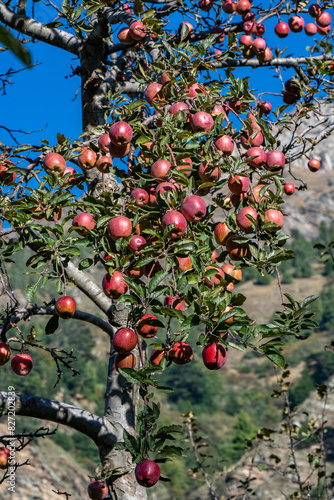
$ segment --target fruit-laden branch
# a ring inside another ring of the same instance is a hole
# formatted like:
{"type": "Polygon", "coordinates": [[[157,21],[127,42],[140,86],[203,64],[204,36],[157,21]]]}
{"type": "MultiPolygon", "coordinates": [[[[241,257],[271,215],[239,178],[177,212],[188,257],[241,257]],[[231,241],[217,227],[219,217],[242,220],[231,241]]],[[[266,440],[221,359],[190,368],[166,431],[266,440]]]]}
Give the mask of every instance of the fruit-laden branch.
{"type": "MultiPolygon", "coordinates": [[[[19,322],[28,320],[31,316],[40,315],[42,316],[47,315],[55,315],[55,307],[39,306],[30,304],[25,308],[21,308],[15,312],[15,316],[14,314],[10,319],[10,323],[6,325],[6,330],[10,329],[12,324],[18,324],[19,322]]],[[[76,310],[72,318],[78,320],[87,322],[98,327],[112,337],[114,333],[114,329],[109,323],[98,317],[92,314],[88,313],[78,310],[76,310]]],[[[0,327],[0,336],[2,333],[2,327],[0,327]]]]}
{"type": "Polygon", "coordinates": [[[33,395],[20,394],[10,395],[6,392],[0,391],[0,408],[2,408],[2,415],[7,414],[9,404],[13,404],[13,397],[15,400],[15,414],[18,415],[36,418],[50,421],[67,426],[85,435],[94,441],[98,447],[110,448],[115,444],[116,440],[112,427],[106,418],[98,416],[80,408],[61,402],[40,397],[33,395]]]}
{"type": "Polygon", "coordinates": [[[0,2],[0,21],[9,27],[17,31],[34,39],[36,39],[65,50],[74,54],[79,55],[79,50],[83,43],[76,36],[61,30],[53,28],[48,28],[43,24],[30,17],[20,14],[15,14],[5,6],[3,2],[0,2]]]}

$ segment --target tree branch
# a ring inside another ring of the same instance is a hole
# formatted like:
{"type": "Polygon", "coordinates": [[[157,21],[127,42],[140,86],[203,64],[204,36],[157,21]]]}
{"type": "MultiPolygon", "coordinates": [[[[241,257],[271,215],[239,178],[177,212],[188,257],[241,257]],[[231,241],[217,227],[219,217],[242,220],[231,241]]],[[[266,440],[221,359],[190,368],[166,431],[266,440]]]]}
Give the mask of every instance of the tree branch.
{"type": "Polygon", "coordinates": [[[82,43],[76,36],[61,30],[53,28],[48,28],[43,24],[22,14],[15,14],[5,6],[3,2],[0,2],[0,21],[9,27],[23,34],[65,50],[74,54],[79,55],[79,51],[82,45],[82,43]]]}
{"type": "Polygon", "coordinates": [[[108,420],[103,417],[98,416],[80,408],[64,403],[33,395],[21,394],[10,394],[0,391],[0,407],[3,409],[1,414],[7,414],[9,410],[8,406],[13,404],[15,399],[15,414],[18,415],[31,417],[50,421],[64,425],[84,434],[95,442],[97,446],[112,447],[116,441],[112,427],[108,420]]]}

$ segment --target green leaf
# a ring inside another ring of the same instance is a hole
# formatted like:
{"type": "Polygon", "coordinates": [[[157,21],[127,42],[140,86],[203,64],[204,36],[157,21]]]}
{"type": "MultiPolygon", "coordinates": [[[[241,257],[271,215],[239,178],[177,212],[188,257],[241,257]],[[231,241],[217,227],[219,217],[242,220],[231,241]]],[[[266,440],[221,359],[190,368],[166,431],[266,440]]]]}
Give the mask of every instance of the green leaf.
{"type": "Polygon", "coordinates": [[[123,432],[123,437],[126,447],[130,453],[136,456],[139,452],[138,444],[136,438],[130,434],[124,429],[123,432]]]}
{"type": "Polygon", "coordinates": [[[166,271],[160,271],[152,277],[149,283],[148,288],[148,292],[151,294],[157,287],[161,282],[168,274],[166,271]]]}
{"type": "Polygon", "coordinates": [[[48,335],[53,334],[57,329],[59,325],[59,318],[57,314],[56,314],[52,316],[48,322],[45,327],[45,334],[48,335]]]}
{"type": "Polygon", "coordinates": [[[0,42],[12,52],[27,66],[31,66],[31,58],[30,54],[26,48],[10,33],[9,33],[5,27],[0,26],[0,42]]]}
{"type": "Polygon", "coordinates": [[[28,301],[31,302],[35,295],[37,291],[37,285],[33,285],[31,284],[27,286],[26,292],[26,296],[28,301]]]}
{"type": "Polygon", "coordinates": [[[89,258],[82,260],[79,264],[78,268],[81,270],[89,268],[94,263],[93,259],[89,258]]]}
{"type": "Polygon", "coordinates": [[[120,373],[125,377],[127,381],[133,384],[137,383],[142,381],[142,375],[138,373],[133,369],[129,368],[122,368],[124,369],[119,368],[119,373],[120,373]]]}

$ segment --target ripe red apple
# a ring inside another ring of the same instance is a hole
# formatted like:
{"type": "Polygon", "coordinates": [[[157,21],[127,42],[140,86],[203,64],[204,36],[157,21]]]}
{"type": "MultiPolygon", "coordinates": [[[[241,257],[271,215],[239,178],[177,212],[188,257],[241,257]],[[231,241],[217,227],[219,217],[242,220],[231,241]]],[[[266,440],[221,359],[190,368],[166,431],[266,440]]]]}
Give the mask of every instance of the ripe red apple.
{"type": "Polygon", "coordinates": [[[253,37],[250,35],[245,34],[241,35],[239,40],[239,44],[245,47],[250,47],[252,45],[253,41],[253,37]]]}
{"type": "Polygon", "coordinates": [[[131,35],[130,30],[128,27],[124,27],[118,32],[117,37],[121,44],[122,43],[128,45],[134,42],[134,38],[131,35]]]}
{"type": "Polygon", "coordinates": [[[144,487],[147,488],[154,486],[158,481],[160,477],[160,469],[159,465],[155,462],[150,460],[143,460],[136,465],[135,472],[135,476],[138,483],[139,484],[144,487]]]}
{"type": "Polygon", "coordinates": [[[283,168],[285,165],[285,156],[281,151],[277,150],[270,150],[266,155],[266,165],[269,169],[276,168],[283,168]]]}
{"type": "Polygon", "coordinates": [[[317,26],[317,33],[323,36],[325,36],[329,34],[332,30],[331,31],[331,26],[329,25],[325,27],[317,26]]]}
{"type": "MultiPolygon", "coordinates": [[[[253,192],[250,197],[253,202],[254,203],[258,203],[263,200],[267,197],[266,194],[262,195],[261,199],[260,201],[259,196],[261,189],[266,185],[264,184],[259,184],[253,188],[253,192]],[[254,197],[253,195],[254,193],[254,197]]],[[[268,190],[265,190],[265,194],[267,191],[268,190]]],[[[269,191],[269,187],[268,185],[268,189],[269,191]]]]}
{"type": "Polygon", "coordinates": [[[83,212],[78,214],[73,218],[72,225],[74,227],[82,226],[82,228],[80,229],[76,229],[76,231],[79,235],[83,236],[89,234],[89,230],[93,230],[95,226],[95,223],[93,218],[91,214],[83,212]]]}
{"type": "Polygon", "coordinates": [[[248,249],[248,245],[246,244],[242,244],[238,243],[233,240],[233,237],[229,237],[226,242],[226,248],[229,253],[229,255],[230,259],[234,261],[238,261],[247,256],[249,251],[248,249]]]}
{"type": "Polygon", "coordinates": [[[283,95],[283,102],[288,105],[290,105],[294,104],[298,101],[299,97],[298,95],[289,93],[290,92],[284,92],[283,95]]]}
{"type": "Polygon", "coordinates": [[[6,364],[9,360],[11,357],[11,349],[9,345],[8,345],[4,342],[0,342],[0,366],[2,366],[6,364]]]}
{"type": "Polygon", "coordinates": [[[134,200],[136,206],[142,206],[148,204],[149,200],[149,195],[146,190],[145,190],[141,188],[136,188],[131,192],[131,196],[134,200]]]}
{"type": "Polygon", "coordinates": [[[183,27],[187,27],[189,31],[189,35],[191,35],[193,33],[194,29],[191,23],[185,21],[181,23],[178,28],[178,33],[180,37],[181,33],[183,27]]]}
{"type": "Polygon", "coordinates": [[[174,309],[179,310],[182,312],[184,309],[185,305],[184,301],[180,299],[179,295],[171,295],[167,297],[166,297],[164,301],[164,305],[168,307],[170,307],[174,309]]]}
{"type": "Polygon", "coordinates": [[[15,166],[13,162],[7,160],[6,162],[1,162],[0,165],[0,179],[3,181],[4,185],[8,185],[14,182],[17,176],[17,172],[7,173],[8,169],[8,165],[11,166],[15,166]]]}
{"type": "Polygon", "coordinates": [[[206,205],[203,199],[199,196],[193,195],[189,195],[191,196],[186,197],[183,202],[181,206],[181,212],[184,216],[189,222],[198,222],[202,220],[206,215],[206,205]]]}
{"type": "Polygon", "coordinates": [[[9,449],[5,447],[0,447],[0,469],[4,469],[3,470],[8,468],[8,461],[11,453],[9,449]]]}
{"type": "Polygon", "coordinates": [[[214,266],[206,266],[205,271],[212,269],[216,270],[216,274],[212,275],[211,274],[206,276],[205,272],[204,275],[204,282],[207,287],[211,288],[214,286],[220,285],[221,284],[221,280],[225,278],[225,274],[223,270],[214,266]]]}
{"type": "Polygon", "coordinates": [[[321,27],[321,28],[325,28],[330,25],[331,21],[331,15],[327,12],[323,11],[316,19],[317,25],[321,27]]]}
{"type": "MultiPolygon", "coordinates": [[[[225,275],[228,275],[234,278],[239,281],[243,280],[242,279],[242,270],[240,269],[235,269],[237,268],[233,265],[229,264],[225,264],[222,266],[223,272],[224,270],[225,275]]],[[[226,311],[227,310],[223,311],[226,312],[226,311]]]]}
{"type": "Polygon", "coordinates": [[[179,165],[177,166],[177,170],[178,170],[184,174],[188,177],[191,175],[192,166],[192,160],[189,158],[184,158],[178,161],[179,165]]]}
{"type": "Polygon", "coordinates": [[[216,34],[218,35],[216,38],[214,43],[217,44],[221,44],[224,42],[225,38],[225,34],[224,29],[218,26],[215,26],[209,29],[209,31],[210,34],[216,34]]]}
{"type": "Polygon", "coordinates": [[[142,251],[138,249],[141,248],[139,247],[146,244],[146,241],[142,236],[138,235],[133,235],[131,239],[129,244],[129,248],[131,251],[133,253],[137,255],[142,253],[142,251]]]}
{"type": "Polygon", "coordinates": [[[67,319],[72,318],[74,314],[76,309],[76,302],[72,297],[64,295],[57,300],[55,304],[55,311],[58,316],[63,319],[67,319]]]}
{"type": "Polygon", "coordinates": [[[102,173],[109,173],[110,168],[113,166],[113,162],[111,158],[107,156],[103,156],[99,158],[98,159],[96,163],[96,168],[102,173]]]}
{"type": "Polygon", "coordinates": [[[256,38],[253,42],[251,46],[256,55],[263,54],[264,54],[267,47],[267,45],[264,39],[262,38],[256,38]]]}
{"type": "Polygon", "coordinates": [[[253,227],[252,222],[246,215],[250,215],[256,222],[258,218],[258,215],[256,211],[253,207],[247,206],[242,208],[241,208],[237,215],[236,220],[238,226],[241,231],[248,233],[253,231],[253,227]]]}
{"type": "Polygon", "coordinates": [[[117,146],[121,146],[127,144],[131,141],[133,136],[133,132],[132,128],[128,123],[123,121],[113,123],[109,130],[109,136],[112,143],[117,146]]]}
{"type": "Polygon", "coordinates": [[[292,183],[286,183],[284,186],[284,190],[287,195],[292,195],[295,191],[296,188],[295,187],[292,183]]]}
{"type": "Polygon", "coordinates": [[[321,165],[320,161],[314,158],[313,158],[309,160],[307,166],[308,164],[308,167],[311,172],[315,172],[319,170],[321,165]]]}
{"type": "Polygon", "coordinates": [[[208,182],[215,183],[220,179],[221,175],[221,169],[218,167],[212,167],[214,166],[210,164],[210,161],[204,161],[200,166],[198,171],[200,179],[204,182],[208,182]]]}
{"type": "Polygon", "coordinates": [[[227,135],[224,135],[217,138],[214,143],[216,148],[222,152],[223,152],[224,156],[229,156],[232,154],[234,147],[234,143],[231,137],[227,135]]]}
{"type": "Polygon", "coordinates": [[[263,36],[266,30],[265,25],[261,23],[257,24],[256,25],[255,35],[260,37],[263,36]]]}
{"type": "Polygon", "coordinates": [[[317,32],[317,26],[313,23],[308,23],[307,25],[306,23],[304,30],[306,35],[308,36],[312,36],[316,34],[317,32]]]}
{"type": "Polygon", "coordinates": [[[111,219],[110,220],[108,226],[108,231],[111,238],[115,241],[120,238],[123,237],[129,237],[132,231],[132,224],[130,219],[124,216],[116,216],[111,219]]]}
{"type": "Polygon", "coordinates": [[[264,52],[265,53],[260,53],[256,54],[257,59],[262,63],[269,62],[274,58],[272,51],[267,47],[264,52]]]}
{"type": "Polygon", "coordinates": [[[275,232],[282,228],[284,223],[284,218],[283,213],[278,210],[274,209],[270,209],[265,212],[264,223],[270,222],[274,223],[279,227],[274,227],[268,230],[271,232],[275,232]]]}
{"type": "Polygon", "coordinates": [[[52,152],[49,152],[45,157],[43,161],[43,166],[46,171],[55,172],[59,174],[63,175],[64,171],[66,167],[66,162],[64,158],[60,154],[52,152]]]}
{"type": "Polygon", "coordinates": [[[114,271],[111,276],[108,272],[104,277],[102,283],[103,292],[104,292],[106,296],[112,299],[118,299],[122,295],[126,293],[128,287],[122,277],[126,275],[119,271],[114,271]]]}
{"type": "Polygon", "coordinates": [[[250,11],[251,9],[251,3],[247,0],[239,0],[236,4],[236,12],[241,15],[242,15],[250,11]]]}
{"type": "Polygon", "coordinates": [[[261,113],[267,115],[271,112],[272,108],[272,106],[270,102],[266,101],[260,101],[259,104],[259,108],[261,113]]]}
{"type": "Polygon", "coordinates": [[[169,353],[169,359],[171,359],[175,364],[182,365],[189,363],[193,358],[193,353],[192,349],[190,345],[182,341],[177,341],[173,346],[169,353]]]}
{"type": "Polygon", "coordinates": [[[109,152],[109,148],[110,140],[109,134],[104,134],[99,138],[98,142],[98,146],[104,153],[108,153],[109,152]]]}
{"type": "Polygon", "coordinates": [[[186,103],[182,102],[176,102],[172,104],[169,110],[170,113],[174,116],[178,115],[181,111],[187,111],[189,110],[189,106],[186,103]]]}
{"type": "Polygon", "coordinates": [[[175,227],[169,231],[169,237],[173,239],[178,238],[182,236],[186,233],[187,229],[187,222],[183,214],[175,210],[170,210],[164,214],[161,221],[163,229],[165,230],[167,226],[171,225],[175,227]]]}
{"type": "Polygon", "coordinates": [[[218,370],[224,365],[227,360],[227,352],[225,348],[221,343],[213,343],[208,345],[203,349],[202,354],[203,362],[206,367],[210,370],[218,370]]]}
{"type": "Polygon", "coordinates": [[[174,191],[175,192],[177,191],[176,184],[175,184],[168,182],[163,182],[159,184],[158,185],[155,189],[155,194],[157,198],[158,194],[158,193],[163,194],[165,193],[174,191]]]}
{"type": "Polygon", "coordinates": [[[224,245],[226,242],[231,232],[229,228],[226,223],[218,223],[215,227],[214,231],[214,235],[216,242],[220,245],[224,245]]]}
{"type": "Polygon", "coordinates": [[[214,123],[212,116],[208,113],[200,111],[199,111],[192,116],[191,121],[191,126],[193,131],[196,132],[206,132],[210,131],[213,127],[214,123]]]}
{"type": "Polygon", "coordinates": [[[246,158],[247,158],[255,156],[256,157],[249,161],[249,163],[252,167],[257,168],[261,167],[265,164],[266,160],[266,154],[264,150],[258,147],[253,147],[249,149],[248,149],[246,153],[246,158]]]}
{"type": "Polygon", "coordinates": [[[154,100],[162,99],[161,88],[162,90],[162,85],[158,83],[150,83],[146,88],[145,93],[144,91],[144,96],[147,102],[151,105],[154,100]]]}
{"type": "Polygon", "coordinates": [[[130,352],[130,353],[121,354],[119,353],[115,356],[114,363],[114,365],[117,371],[119,371],[119,369],[128,368],[134,369],[136,365],[136,358],[134,354],[130,352]]]}
{"type": "Polygon", "coordinates": [[[213,4],[212,5],[211,0],[199,0],[199,1],[198,5],[200,9],[206,12],[207,12],[212,8],[213,4]]]}
{"type": "Polygon", "coordinates": [[[112,157],[121,158],[123,158],[129,154],[130,150],[130,144],[123,145],[121,146],[117,146],[110,142],[109,147],[109,152],[112,157]]]}
{"type": "Polygon", "coordinates": [[[279,38],[283,38],[287,37],[290,31],[289,25],[287,23],[283,22],[279,22],[275,27],[274,29],[275,33],[279,38]]]}
{"type": "Polygon", "coordinates": [[[101,481],[92,481],[88,486],[87,491],[88,495],[91,500],[102,500],[107,496],[108,492],[108,487],[104,485],[105,484],[101,481]]]}
{"type": "Polygon", "coordinates": [[[151,322],[158,319],[152,314],[144,314],[140,319],[138,324],[137,326],[137,330],[138,334],[145,338],[149,338],[153,337],[157,334],[158,328],[159,327],[149,323],[151,322]]]}
{"type": "Polygon", "coordinates": [[[289,26],[292,32],[297,33],[302,31],[305,23],[303,18],[300,16],[295,15],[288,20],[289,26]]]}
{"type": "Polygon", "coordinates": [[[185,95],[188,97],[197,97],[197,94],[201,94],[206,95],[206,91],[203,85],[201,84],[195,83],[190,86],[191,87],[186,87],[185,91],[185,95]]]}
{"type": "Polygon", "coordinates": [[[236,9],[236,2],[233,0],[225,0],[222,7],[223,11],[228,14],[232,14],[236,9]]]}
{"type": "Polygon", "coordinates": [[[308,12],[310,16],[314,18],[319,17],[322,11],[321,6],[317,4],[311,4],[308,8],[308,12]]]}
{"type": "Polygon", "coordinates": [[[29,374],[33,366],[33,361],[29,354],[22,353],[15,355],[12,359],[11,363],[11,367],[14,372],[15,373],[20,376],[25,376],[29,374]]]}
{"type": "Polygon", "coordinates": [[[78,158],[78,164],[81,169],[85,170],[89,170],[95,167],[97,157],[96,153],[92,150],[88,148],[82,148],[80,151],[78,158]]]}
{"type": "Polygon", "coordinates": [[[185,272],[188,270],[192,269],[193,265],[189,256],[184,258],[176,256],[176,257],[178,261],[178,266],[181,273],[185,272]]]}
{"type": "MultiPolygon", "coordinates": [[[[69,166],[65,168],[63,176],[65,176],[67,174],[76,174],[76,172],[74,168],[70,166],[69,166]]],[[[76,178],[74,177],[68,177],[67,182],[70,182],[76,180],[76,178]]]]}
{"type": "Polygon", "coordinates": [[[113,337],[112,343],[113,349],[115,352],[123,354],[127,353],[131,351],[136,347],[137,343],[137,335],[132,329],[123,327],[116,331],[113,337]]]}
{"type": "Polygon", "coordinates": [[[146,28],[142,21],[134,21],[129,27],[130,34],[133,39],[136,40],[140,40],[146,37],[146,28]]]}
{"type": "Polygon", "coordinates": [[[150,356],[150,363],[153,365],[158,366],[166,355],[167,354],[166,350],[161,350],[153,349],[153,350],[150,356]]]}
{"type": "Polygon", "coordinates": [[[250,186],[250,181],[249,177],[237,175],[233,176],[235,177],[229,177],[228,184],[228,186],[231,192],[237,195],[238,195],[243,192],[247,193],[250,186]]]}
{"type": "Polygon", "coordinates": [[[215,105],[211,113],[212,116],[217,116],[221,114],[224,114],[225,119],[226,118],[229,112],[229,109],[218,104],[215,104],[215,105]]]}
{"type": "Polygon", "coordinates": [[[171,163],[167,160],[163,160],[161,159],[153,163],[150,170],[151,175],[157,179],[166,179],[168,176],[168,172],[171,167],[171,163]]]}
{"type": "Polygon", "coordinates": [[[256,30],[256,26],[255,22],[249,20],[243,23],[243,29],[246,34],[255,34],[256,30]]]}

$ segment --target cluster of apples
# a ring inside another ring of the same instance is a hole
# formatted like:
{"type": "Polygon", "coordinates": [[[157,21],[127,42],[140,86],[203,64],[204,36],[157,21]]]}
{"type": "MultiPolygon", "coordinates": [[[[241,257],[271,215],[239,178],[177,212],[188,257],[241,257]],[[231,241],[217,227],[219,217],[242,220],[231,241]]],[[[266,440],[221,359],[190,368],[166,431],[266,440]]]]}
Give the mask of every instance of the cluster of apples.
{"type": "Polygon", "coordinates": [[[319,4],[311,4],[308,8],[308,12],[311,17],[315,18],[316,24],[310,23],[305,24],[304,18],[296,14],[290,18],[287,23],[281,21],[276,25],[274,30],[276,34],[279,38],[284,38],[288,36],[290,31],[294,33],[299,33],[304,29],[306,35],[313,36],[317,33],[321,35],[328,35],[331,30],[331,16],[329,12],[323,10],[319,4]]]}

